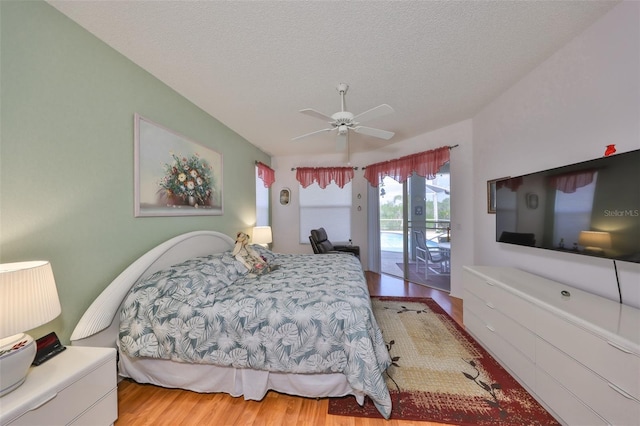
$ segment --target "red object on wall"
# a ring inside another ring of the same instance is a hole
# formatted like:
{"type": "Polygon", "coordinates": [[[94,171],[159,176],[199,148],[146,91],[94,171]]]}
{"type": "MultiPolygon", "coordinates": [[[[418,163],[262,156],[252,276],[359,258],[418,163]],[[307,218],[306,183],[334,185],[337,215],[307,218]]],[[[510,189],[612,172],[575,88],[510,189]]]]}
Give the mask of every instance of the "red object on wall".
{"type": "Polygon", "coordinates": [[[615,153],[616,151],[615,144],[610,144],[612,145],[607,145],[604,155],[606,157],[611,155],[615,153]]]}

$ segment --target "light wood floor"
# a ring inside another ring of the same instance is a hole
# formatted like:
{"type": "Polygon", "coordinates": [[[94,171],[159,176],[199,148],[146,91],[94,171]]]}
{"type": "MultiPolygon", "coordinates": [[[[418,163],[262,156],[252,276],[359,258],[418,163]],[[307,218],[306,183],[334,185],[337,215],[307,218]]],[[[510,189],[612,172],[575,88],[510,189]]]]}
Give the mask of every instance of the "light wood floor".
{"type": "MultiPolygon", "coordinates": [[[[270,391],[262,401],[246,401],[241,397],[235,398],[225,394],[201,394],[188,391],[162,388],[151,385],[142,385],[124,379],[118,386],[118,405],[119,417],[115,424],[119,426],[132,425],[191,425],[196,426],[213,425],[217,426],[236,425],[270,425],[389,426],[434,425],[436,423],[408,421],[375,419],[328,415],[328,399],[314,399],[289,396],[270,391]]],[[[443,292],[383,275],[367,272],[366,274],[371,296],[431,297],[460,324],[462,324],[462,299],[453,298],[443,292]]]]}

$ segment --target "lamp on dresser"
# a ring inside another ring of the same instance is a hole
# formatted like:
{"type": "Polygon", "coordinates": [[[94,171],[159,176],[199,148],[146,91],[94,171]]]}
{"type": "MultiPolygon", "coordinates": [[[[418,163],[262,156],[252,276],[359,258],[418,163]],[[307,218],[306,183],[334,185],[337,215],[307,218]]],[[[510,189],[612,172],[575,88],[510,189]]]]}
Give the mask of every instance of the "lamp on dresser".
{"type": "Polygon", "coordinates": [[[610,249],[612,245],[611,240],[611,236],[609,232],[591,231],[580,231],[579,237],[578,244],[585,247],[585,252],[590,252],[596,254],[603,254],[605,249],[610,249]]]}
{"type": "Polygon", "coordinates": [[[61,307],[51,266],[48,261],[30,261],[0,264],[0,397],[18,388],[25,380],[29,369],[36,355],[36,343],[33,338],[24,332],[45,324],[56,318],[61,312],[61,307]]]}

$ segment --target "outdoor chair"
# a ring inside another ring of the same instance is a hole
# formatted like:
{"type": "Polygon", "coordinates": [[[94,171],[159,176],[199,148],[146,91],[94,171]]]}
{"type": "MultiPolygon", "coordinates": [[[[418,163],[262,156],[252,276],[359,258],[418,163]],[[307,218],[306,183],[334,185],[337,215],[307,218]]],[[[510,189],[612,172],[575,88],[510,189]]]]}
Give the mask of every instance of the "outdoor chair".
{"type": "Polygon", "coordinates": [[[428,274],[429,269],[434,273],[441,274],[449,273],[450,267],[450,262],[449,251],[436,246],[431,246],[427,245],[424,233],[420,230],[414,230],[414,234],[416,243],[415,252],[416,250],[416,272],[420,272],[420,264],[423,263],[425,278],[428,274]]]}

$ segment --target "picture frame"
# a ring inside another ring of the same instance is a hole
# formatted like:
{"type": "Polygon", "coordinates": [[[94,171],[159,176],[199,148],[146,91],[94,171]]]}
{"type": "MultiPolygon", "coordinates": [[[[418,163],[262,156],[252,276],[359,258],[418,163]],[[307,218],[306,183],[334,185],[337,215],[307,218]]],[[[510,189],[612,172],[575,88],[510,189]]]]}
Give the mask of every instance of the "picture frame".
{"type": "Polygon", "coordinates": [[[221,153],[188,138],[136,113],[134,119],[134,217],[182,216],[223,215],[223,158],[221,153]]]}
{"type": "Polygon", "coordinates": [[[279,195],[279,200],[280,204],[284,206],[289,205],[291,196],[290,189],[288,188],[282,188],[279,195]]]}
{"type": "Polygon", "coordinates": [[[496,214],[496,183],[502,180],[510,178],[508,177],[504,177],[500,178],[487,181],[487,214],[496,214]]]}

